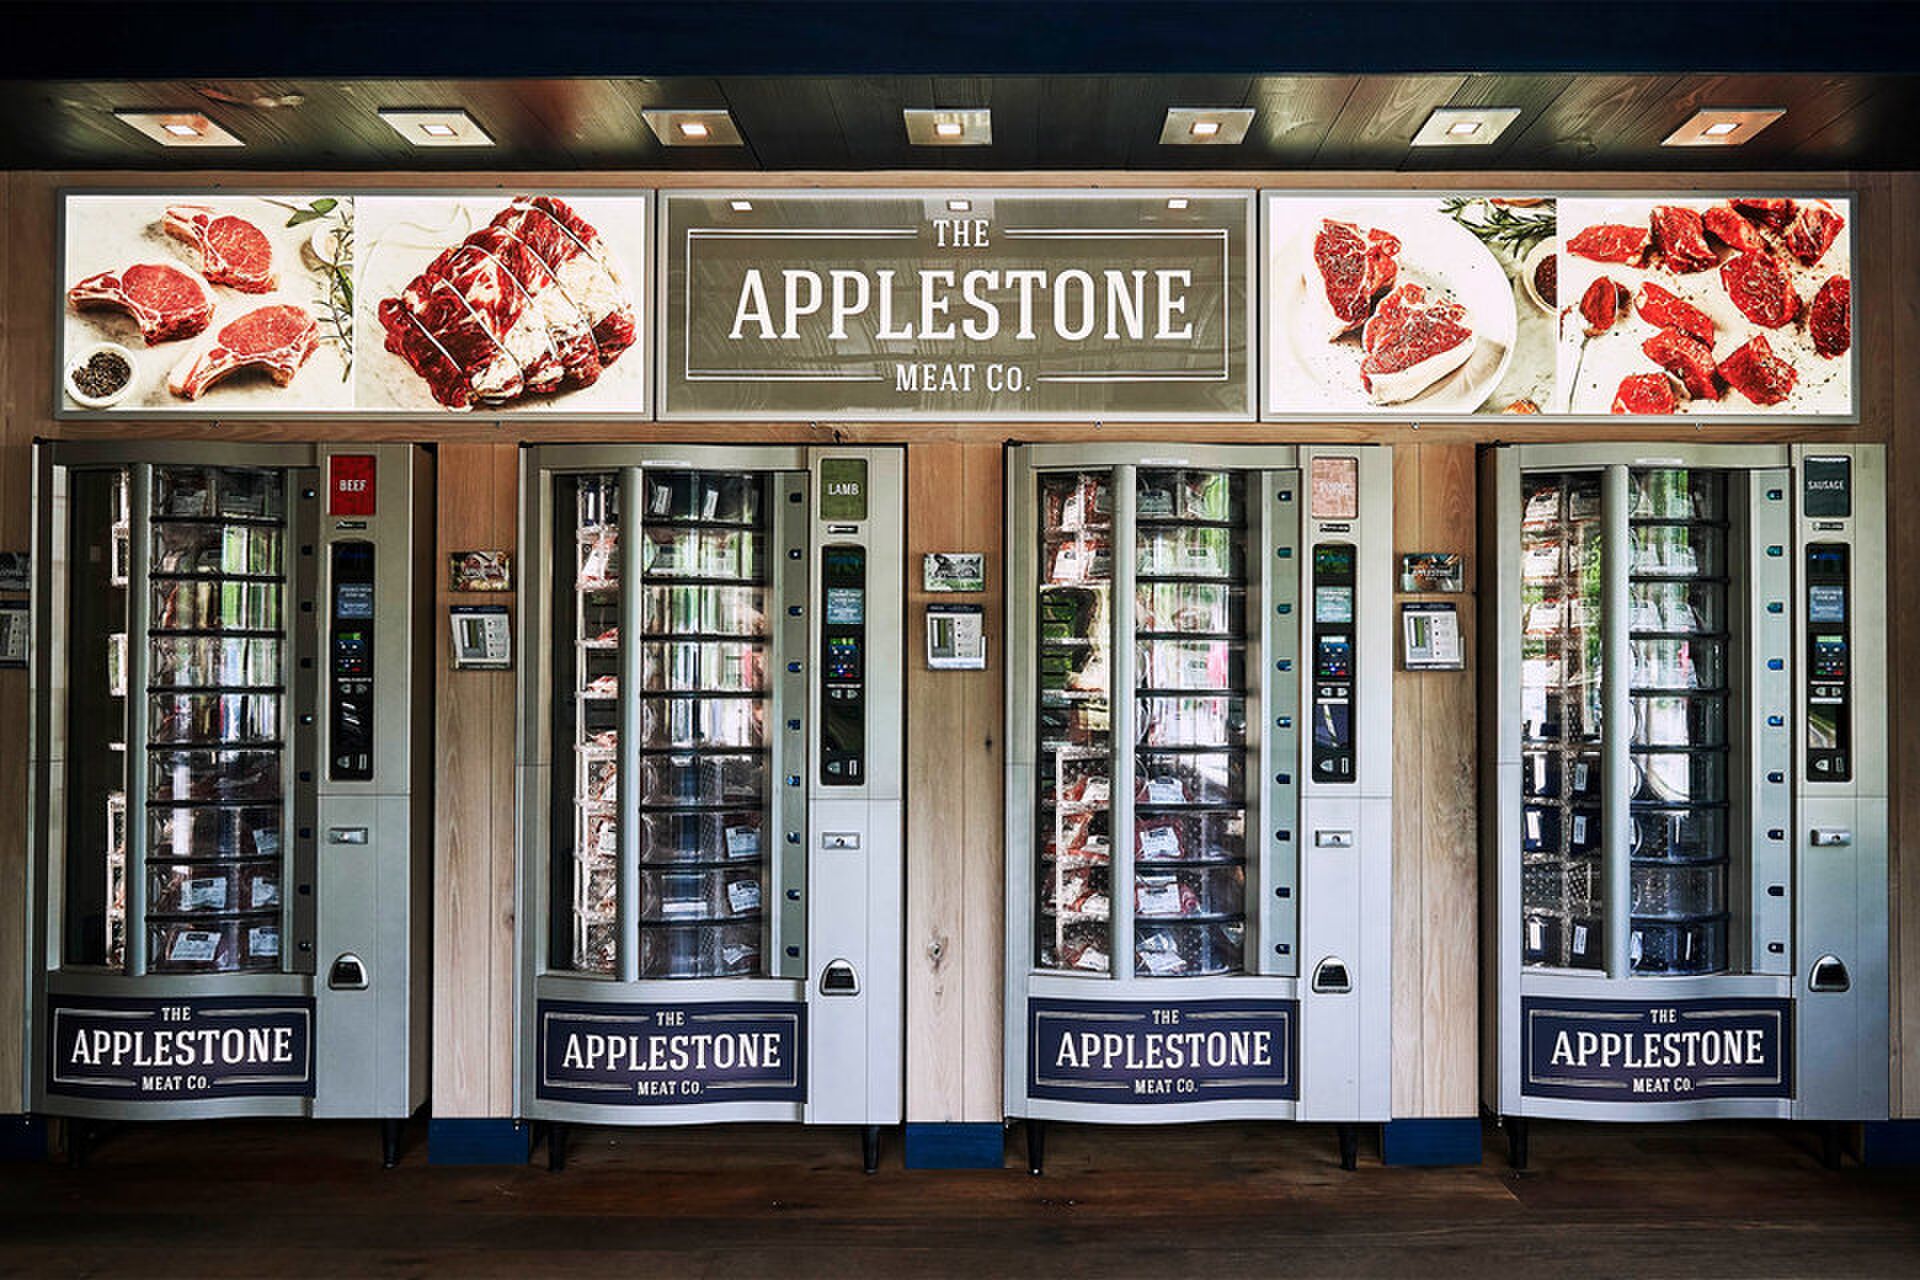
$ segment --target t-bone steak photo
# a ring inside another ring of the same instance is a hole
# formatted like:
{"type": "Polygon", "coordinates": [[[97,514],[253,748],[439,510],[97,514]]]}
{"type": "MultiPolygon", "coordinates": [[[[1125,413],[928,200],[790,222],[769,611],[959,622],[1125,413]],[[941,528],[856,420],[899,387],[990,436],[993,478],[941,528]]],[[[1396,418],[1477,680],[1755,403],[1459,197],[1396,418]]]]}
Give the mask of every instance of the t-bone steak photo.
{"type": "Polygon", "coordinates": [[[1477,338],[1465,323],[1466,311],[1459,303],[1447,300],[1427,301],[1423,287],[1406,283],[1387,295],[1363,329],[1363,342],[1366,353],[1361,366],[1362,381],[1374,403],[1397,403],[1410,400],[1465,364],[1475,349],[1477,338]]]}
{"type": "Polygon", "coordinates": [[[77,309],[117,308],[130,314],[148,345],[189,337],[202,332],[212,320],[216,299],[206,280],[194,272],[169,264],[137,263],[121,270],[102,272],[81,280],[68,290],[68,301],[77,309]]]}
{"type": "Polygon", "coordinates": [[[1397,274],[1396,258],[1401,248],[1400,240],[1388,232],[1324,218],[1312,244],[1311,261],[1305,272],[1305,284],[1312,309],[1319,321],[1321,335],[1330,341],[1361,327],[1371,312],[1374,300],[1392,286],[1397,274]]]}
{"type": "Polygon", "coordinates": [[[273,290],[277,283],[271,242],[258,226],[238,216],[218,215],[206,206],[176,205],[166,209],[162,224],[166,233],[185,244],[207,280],[244,292],[263,293],[273,290]]]}
{"type": "Polygon", "coordinates": [[[254,308],[223,325],[210,339],[201,343],[175,366],[168,378],[168,389],[176,396],[190,400],[199,398],[212,384],[245,368],[262,368],[279,386],[288,384],[315,349],[318,339],[318,322],[305,308],[290,304],[270,304],[254,308]]]}
{"type": "Polygon", "coordinates": [[[591,385],[637,338],[634,304],[621,268],[595,228],[557,197],[518,197],[484,227],[439,255],[396,296],[382,299],[377,310],[388,350],[403,359],[426,383],[435,400],[450,409],[505,405],[526,396],[591,385]]]}

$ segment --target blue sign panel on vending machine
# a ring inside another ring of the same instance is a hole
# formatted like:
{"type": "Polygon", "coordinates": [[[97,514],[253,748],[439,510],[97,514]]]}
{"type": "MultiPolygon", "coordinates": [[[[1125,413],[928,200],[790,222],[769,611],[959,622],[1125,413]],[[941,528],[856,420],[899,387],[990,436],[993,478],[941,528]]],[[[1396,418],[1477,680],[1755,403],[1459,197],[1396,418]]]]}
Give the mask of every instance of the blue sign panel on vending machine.
{"type": "Polygon", "coordinates": [[[542,1099],[598,1105],[678,1105],[758,1101],[805,1102],[804,1040],[806,1008],[803,1003],[771,1001],[664,1005],[539,1001],[539,1051],[537,1094],[542,1099]]]}
{"type": "Polygon", "coordinates": [[[1292,1000],[1221,1000],[1121,1002],[1035,998],[1028,1003],[1030,1057],[1027,1084],[1029,1097],[1073,1102],[1158,1104],[1223,1100],[1291,1100],[1297,1098],[1297,1002],[1292,1000]]]}
{"type": "Polygon", "coordinates": [[[278,1096],[311,1097],[314,1092],[313,1053],[314,1001],[305,997],[87,997],[55,995],[48,998],[48,1092],[68,1097],[163,1102],[278,1096]]]}
{"type": "Polygon", "coordinates": [[[1525,1095],[1612,1102],[1658,1102],[1728,1098],[1790,1098],[1792,1094],[1792,1003],[1785,999],[1750,997],[1701,1000],[1637,1001],[1528,998],[1522,1000],[1525,1073],[1521,1088],[1525,1095]]]}

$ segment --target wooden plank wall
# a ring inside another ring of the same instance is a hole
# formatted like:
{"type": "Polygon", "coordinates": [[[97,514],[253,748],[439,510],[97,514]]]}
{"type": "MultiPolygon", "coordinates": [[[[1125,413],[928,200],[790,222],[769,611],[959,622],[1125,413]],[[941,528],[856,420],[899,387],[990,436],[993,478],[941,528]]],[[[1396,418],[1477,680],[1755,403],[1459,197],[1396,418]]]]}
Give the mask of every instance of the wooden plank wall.
{"type": "MultiPolygon", "coordinates": [[[[30,446],[35,435],[212,434],[235,439],[418,439],[438,445],[439,551],[514,546],[519,439],[908,442],[910,576],[907,883],[908,1118],[918,1121],[994,1121],[1001,1115],[1003,621],[1001,611],[1002,445],[1014,429],[967,424],[498,424],[470,416],[433,424],[75,424],[48,417],[54,310],[54,193],[63,186],[154,186],[153,175],[14,172],[0,182],[0,549],[26,546],[29,534],[30,446]],[[947,549],[988,554],[988,672],[925,672],[917,555],[947,549]]],[[[1477,869],[1474,802],[1475,675],[1396,673],[1395,1114],[1457,1116],[1476,1110],[1477,869]]],[[[446,672],[442,633],[437,704],[434,1097],[438,1115],[501,1116],[512,1112],[514,704],[512,675],[446,672]]],[[[1863,423],[1832,438],[1890,441],[1895,779],[1920,760],[1920,681],[1899,678],[1920,654],[1920,505],[1901,498],[1920,491],[1920,376],[1911,354],[1920,350],[1920,175],[1807,174],[1787,185],[1809,189],[1858,187],[1863,423]]],[[[1380,441],[1396,445],[1396,551],[1466,550],[1470,593],[1458,598],[1472,663],[1476,445],[1494,440],[1568,439],[1567,427],[1517,419],[1488,425],[1314,425],[1022,424],[1016,433],[1027,440],[1380,441]]],[[[769,188],[823,186],[1460,187],[1777,188],[1772,175],[1145,173],[727,175],[729,185],[769,188]]],[[[1895,787],[1895,1108],[1920,1116],[1920,789],[1895,787]]],[[[0,822],[0,1115],[21,1109],[21,1038],[27,853],[22,822],[0,822]]],[[[247,175],[245,186],[492,186],[497,175],[300,175],[247,175]]],[[[0,736],[0,798],[24,799],[27,768],[20,735],[0,736]]],[[[595,186],[711,186],[712,174],[595,174],[595,186]]],[[[26,722],[26,675],[0,670],[0,725],[26,722]]],[[[1691,423],[1669,429],[1581,427],[1579,439],[1703,438],[1691,423]]],[[[1788,439],[1792,427],[1714,428],[1713,439],[1788,439]]],[[[516,175],[515,185],[577,186],[577,175],[516,175]]],[[[180,174],[181,190],[233,181],[230,174],[180,174]]]]}

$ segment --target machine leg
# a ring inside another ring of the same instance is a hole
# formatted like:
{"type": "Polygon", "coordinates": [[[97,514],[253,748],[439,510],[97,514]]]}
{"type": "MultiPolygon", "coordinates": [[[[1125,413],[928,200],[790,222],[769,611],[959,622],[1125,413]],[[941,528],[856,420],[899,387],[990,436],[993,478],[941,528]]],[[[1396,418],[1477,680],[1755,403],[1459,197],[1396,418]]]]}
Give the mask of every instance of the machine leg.
{"type": "Polygon", "coordinates": [[[1029,1171],[1032,1176],[1042,1176],[1045,1156],[1046,1120],[1028,1118],[1025,1123],[1026,1140],[1028,1156],[1029,1171]]]}
{"type": "Polygon", "coordinates": [[[1346,1171],[1354,1171],[1357,1167],[1357,1160],[1359,1140],[1359,1129],[1357,1125],[1349,1124],[1337,1125],[1337,1133],[1341,1168],[1346,1171]]]}
{"type": "Polygon", "coordinates": [[[1839,1170],[1842,1165],[1844,1146],[1844,1129],[1841,1123],[1828,1121],[1820,1124],[1821,1136],[1822,1162],[1825,1167],[1831,1170],[1839,1170]]]}
{"type": "Polygon", "coordinates": [[[567,1127],[556,1120],[549,1123],[547,1133],[548,1155],[548,1168],[550,1172],[564,1171],[566,1160],[567,1127]]]}
{"type": "Polygon", "coordinates": [[[81,1118],[70,1118],[65,1123],[65,1139],[68,1165],[76,1169],[84,1167],[90,1135],[88,1122],[81,1118]]]}
{"type": "Polygon", "coordinates": [[[1505,1116],[1500,1123],[1507,1133],[1509,1152],[1509,1163],[1511,1168],[1522,1171],[1528,1167],[1528,1121],[1525,1117],[1505,1116]]]}
{"type": "Polygon", "coordinates": [[[863,1129],[862,1140],[863,1168],[865,1173],[871,1175],[877,1173],[880,1150],[881,1133],[879,1125],[868,1125],[863,1129]]]}
{"type": "Polygon", "coordinates": [[[386,1118],[381,1121],[382,1158],[383,1168],[390,1169],[396,1167],[400,1160],[401,1144],[405,1121],[399,1118],[386,1118]]]}

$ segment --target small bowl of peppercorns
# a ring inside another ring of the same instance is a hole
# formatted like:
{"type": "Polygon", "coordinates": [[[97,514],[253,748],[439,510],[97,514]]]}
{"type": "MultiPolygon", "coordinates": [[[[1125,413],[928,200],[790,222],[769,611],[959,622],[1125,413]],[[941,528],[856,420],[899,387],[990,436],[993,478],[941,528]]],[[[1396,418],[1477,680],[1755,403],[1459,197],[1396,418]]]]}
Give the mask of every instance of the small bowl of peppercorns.
{"type": "Polygon", "coordinates": [[[83,348],[69,361],[64,378],[66,393],[80,406],[90,409],[106,409],[118,403],[132,387],[135,368],[135,355],[127,348],[114,342],[99,342],[83,348]]]}

